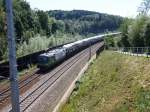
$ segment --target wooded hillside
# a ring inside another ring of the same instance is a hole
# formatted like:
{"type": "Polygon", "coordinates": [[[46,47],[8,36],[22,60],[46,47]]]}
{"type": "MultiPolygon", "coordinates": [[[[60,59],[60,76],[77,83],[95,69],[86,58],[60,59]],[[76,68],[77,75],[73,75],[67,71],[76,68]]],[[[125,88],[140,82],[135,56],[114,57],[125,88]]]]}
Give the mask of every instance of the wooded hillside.
{"type": "Polygon", "coordinates": [[[64,11],[60,10],[55,10],[53,11],[48,11],[49,16],[52,17],[56,18],[58,20],[62,20],[65,24],[66,28],[66,32],[71,32],[75,33],[76,32],[80,34],[86,34],[93,33],[95,34],[107,31],[110,31],[117,30],[121,23],[123,19],[122,17],[118,16],[110,15],[96,12],[81,10],[64,11]]]}

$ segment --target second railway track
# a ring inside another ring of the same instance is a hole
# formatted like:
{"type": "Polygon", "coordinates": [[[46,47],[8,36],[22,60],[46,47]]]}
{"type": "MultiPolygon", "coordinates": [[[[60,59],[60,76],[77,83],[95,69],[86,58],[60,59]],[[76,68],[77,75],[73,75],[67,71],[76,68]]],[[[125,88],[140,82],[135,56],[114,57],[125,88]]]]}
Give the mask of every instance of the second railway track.
{"type": "MultiPolygon", "coordinates": [[[[24,79],[20,81],[19,82],[19,88],[20,90],[27,86],[29,84],[33,82],[31,81],[33,81],[39,77],[40,75],[41,74],[36,74],[37,69],[38,70],[37,68],[34,72],[24,79]]],[[[5,101],[6,103],[6,99],[7,101],[9,97],[10,99],[10,87],[9,87],[1,91],[0,92],[0,105],[4,103],[5,101]]]]}

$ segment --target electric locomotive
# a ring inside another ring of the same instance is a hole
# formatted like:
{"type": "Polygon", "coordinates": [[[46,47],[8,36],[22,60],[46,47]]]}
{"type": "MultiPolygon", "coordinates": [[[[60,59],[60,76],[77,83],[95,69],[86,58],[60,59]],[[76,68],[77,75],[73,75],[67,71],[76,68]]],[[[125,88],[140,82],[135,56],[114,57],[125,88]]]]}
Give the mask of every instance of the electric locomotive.
{"type": "Polygon", "coordinates": [[[62,61],[62,59],[63,61],[66,56],[66,50],[62,48],[57,48],[59,49],[55,49],[45,53],[38,56],[38,63],[37,67],[41,69],[46,69],[56,65],[58,63],[62,61]]]}

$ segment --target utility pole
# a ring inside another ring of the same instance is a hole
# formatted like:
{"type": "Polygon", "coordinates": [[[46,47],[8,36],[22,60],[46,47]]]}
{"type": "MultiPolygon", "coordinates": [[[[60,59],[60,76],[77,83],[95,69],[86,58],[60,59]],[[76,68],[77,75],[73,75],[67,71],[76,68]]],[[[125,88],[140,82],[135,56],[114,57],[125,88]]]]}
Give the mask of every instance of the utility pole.
{"type": "Polygon", "coordinates": [[[6,4],[7,21],[7,36],[8,40],[9,56],[9,64],[10,78],[11,94],[12,110],[12,112],[20,112],[19,101],[19,90],[18,86],[17,73],[18,72],[17,69],[16,54],[16,46],[14,32],[14,28],[13,15],[13,11],[12,0],[5,0],[6,4]]]}

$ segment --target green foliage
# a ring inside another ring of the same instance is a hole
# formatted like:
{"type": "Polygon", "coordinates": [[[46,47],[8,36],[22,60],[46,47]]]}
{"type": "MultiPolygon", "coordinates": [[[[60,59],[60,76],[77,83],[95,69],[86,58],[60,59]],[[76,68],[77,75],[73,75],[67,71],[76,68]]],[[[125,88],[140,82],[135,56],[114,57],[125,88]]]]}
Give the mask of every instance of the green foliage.
{"type": "Polygon", "coordinates": [[[42,30],[46,32],[43,33],[46,34],[48,36],[50,36],[51,33],[49,23],[49,19],[47,13],[46,13],[43,11],[38,11],[36,12],[39,19],[39,22],[42,30]]]}
{"type": "Polygon", "coordinates": [[[14,0],[13,4],[14,6],[14,12],[13,10],[14,14],[15,28],[16,35],[16,39],[19,41],[24,41],[24,39],[22,39],[22,37],[24,33],[25,32],[29,30],[34,30],[33,15],[32,11],[29,4],[23,0],[14,0]]]}
{"type": "Polygon", "coordinates": [[[131,22],[131,20],[127,19],[125,19],[122,24],[121,23],[120,29],[122,33],[121,36],[122,34],[121,38],[120,43],[121,46],[125,47],[129,47],[130,45],[129,39],[128,36],[128,32],[129,26],[131,22]]]}
{"type": "Polygon", "coordinates": [[[133,46],[143,47],[145,43],[144,42],[144,38],[143,40],[142,35],[144,28],[145,22],[149,19],[145,16],[141,16],[137,17],[137,18],[132,24],[129,28],[129,30],[128,30],[130,42],[131,42],[133,46]]]}
{"type": "Polygon", "coordinates": [[[31,53],[42,50],[46,49],[51,46],[48,46],[52,44],[51,41],[51,39],[47,39],[47,37],[42,37],[38,36],[36,37],[32,38],[28,41],[28,43],[27,45],[26,41],[22,43],[22,44],[18,46],[19,49],[17,51],[17,55],[20,56],[21,56],[31,53]]]}
{"type": "Polygon", "coordinates": [[[145,46],[150,46],[150,20],[148,20],[145,25],[144,27],[144,31],[142,37],[143,35],[145,46]]]}
{"type": "Polygon", "coordinates": [[[137,112],[149,112],[150,110],[150,90],[146,90],[142,88],[141,89],[140,88],[136,97],[136,104],[137,112]]]}
{"type": "Polygon", "coordinates": [[[148,16],[142,15],[138,15],[140,16],[137,16],[135,20],[131,20],[127,19],[126,22],[125,20],[121,26],[120,31],[121,29],[122,34],[121,41],[120,39],[121,46],[126,47],[149,47],[150,45],[150,37],[149,39],[150,33],[149,35],[150,27],[150,20],[149,22],[150,17],[148,16]]]}
{"type": "Polygon", "coordinates": [[[117,36],[111,36],[105,37],[105,48],[108,49],[119,47],[123,46],[122,45],[121,40],[121,36],[123,35],[119,35],[117,36]]]}
{"type": "Polygon", "coordinates": [[[107,30],[111,31],[113,30],[117,30],[119,27],[121,23],[123,18],[118,16],[116,16],[105,14],[89,11],[79,10],[67,11],[56,10],[52,11],[48,11],[49,16],[52,17],[56,18],[57,20],[61,20],[65,23],[66,31],[66,32],[70,33],[74,33],[75,32],[80,34],[85,35],[89,33],[92,33],[97,34],[103,32],[107,30]]]}
{"type": "MultiPolygon", "coordinates": [[[[59,45],[65,43],[75,41],[83,38],[83,37],[76,35],[64,34],[60,33],[60,34],[53,35],[49,37],[43,36],[43,37],[39,35],[33,38],[30,38],[28,42],[28,43],[25,41],[17,46],[18,50],[17,48],[17,54],[18,58],[20,56],[22,56],[32,53],[42,50],[45,50],[53,46],[59,45]]],[[[7,56],[7,54],[5,54],[5,59],[7,56]]]]}
{"type": "Polygon", "coordinates": [[[114,38],[112,37],[107,37],[105,38],[106,48],[112,47],[116,47],[115,46],[114,38]]]}
{"type": "Polygon", "coordinates": [[[1,0],[0,3],[0,60],[1,60],[3,55],[6,50],[7,43],[6,40],[7,42],[6,37],[6,19],[5,14],[6,16],[3,6],[3,1],[1,0]]]}

